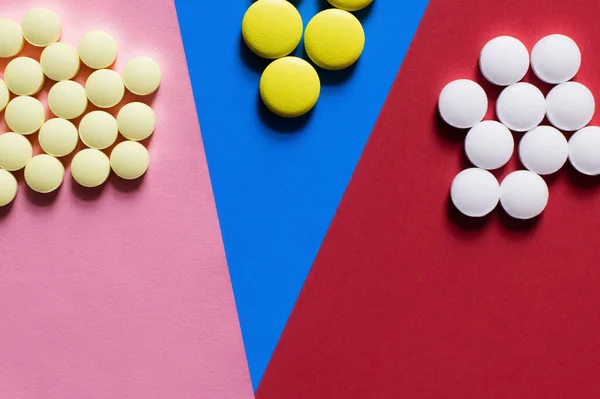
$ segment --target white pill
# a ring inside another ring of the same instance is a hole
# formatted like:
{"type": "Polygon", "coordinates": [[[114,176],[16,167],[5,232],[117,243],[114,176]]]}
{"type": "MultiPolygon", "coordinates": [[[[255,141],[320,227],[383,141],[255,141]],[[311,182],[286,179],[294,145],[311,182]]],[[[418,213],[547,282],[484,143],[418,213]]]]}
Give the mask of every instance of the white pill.
{"type": "Polygon", "coordinates": [[[104,149],[112,145],[117,140],[118,132],[117,121],[112,115],[104,111],[92,111],[84,116],[79,123],[79,135],[83,143],[90,148],[99,149],[104,149]]]}
{"type": "Polygon", "coordinates": [[[9,19],[0,18],[0,38],[3,38],[0,41],[0,58],[7,58],[12,57],[19,53],[23,47],[24,43],[21,27],[18,23],[9,19]]]}
{"type": "Polygon", "coordinates": [[[19,57],[10,61],[6,66],[4,73],[4,77],[5,83],[9,90],[18,95],[33,95],[40,91],[44,83],[44,75],[40,64],[34,59],[27,57],[19,57]]]}
{"type": "Polygon", "coordinates": [[[123,72],[123,80],[126,87],[133,93],[139,95],[148,95],[156,91],[159,86],[161,78],[161,72],[159,67],[153,59],[143,56],[138,56],[129,60],[125,66],[123,72]]]}
{"type": "Polygon", "coordinates": [[[479,62],[480,69],[485,78],[492,83],[501,86],[507,86],[518,82],[524,77],[529,68],[529,54],[527,49],[523,43],[514,37],[506,36],[500,36],[489,41],[483,48],[480,55],[479,62]]]}
{"type": "Polygon", "coordinates": [[[573,78],[577,73],[581,64],[581,53],[576,43],[569,37],[559,34],[555,34],[544,37],[536,43],[531,52],[531,65],[534,72],[539,79],[550,84],[556,84],[565,82],[573,78]]]}
{"type": "Polygon", "coordinates": [[[123,98],[125,89],[121,76],[115,71],[108,69],[102,69],[94,72],[89,76],[86,82],[85,91],[90,102],[100,108],[111,108],[120,102],[123,98]]]}
{"type": "Polygon", "coordinates": [[[512,134],[509,129],[497,121],[487,120],[477,124],[470,129],[465,139],[465,151],[468,158],[476,167],[484,169],[491,170],[501,167],[507,163],[511,157],[514,149],[514,140],[512,134]]]}
{"type": "Polygon", "coordinates": [[[519,144],[519,156],[522,163],[527,169],[540,175],[546,175],[554,173],[560,169],[565,163],[568,157],[568,143],[564,135],[558,130],[550,126],[538,126],[525,134],[519,144]]]}
{"type": "Polygon", "coordinates": [[[35,133],[42,126],[45,121],[45,109],[42,103],[36,98],[28,96],[20,96],[12,99],[8,104],[5,110],[5,120],[9,128],[14,132],[25,135],[35,133]]]}
{"type": "Polygon", "coordinates": [[[64,175],[64,168],[61,162],[52,156],[44,154],[40,154],[32,158],[26,166],[24,173],[25,180],[28,186],[33,190],[39,193],[49,193],[54,191],[60,187],[63,181],[64,175]]]}
{"type": "Polygon", "coordinates": [[[450,125],[457,128],[470,128],[482,120],[487,111],[488,104],[488,100],[485,92],[481,86],[473,81],[465,79],[460,79],[448,83],[442,90],[439,97],[438,106],[441,117],[450,125]]]}
{"type": "Polygon", "coordinates": [[[588,126],[578,131],[572,135],[568,142],[569,158],[570,162],[576,170],[587,175],[600,175],[600,127],[596,126],[588,126]]]}
{"type": "Polygon", "coordinates": [[[514,218],[521,219],[530,219],[539,215],[545,208],[548,202],[549,194],[547,185],[543,178],[530,171],[520,170],[511,173],[504,178],[500,186],[500,203],[507,214],[514,218]]]}
{"type": "Polygon", "coordinates": [[[460,172],[454,179],[451,186],[451,198],[453,203],[458,210],[466,216],[475,217],[481,217],[490,213],[496,206],[499,200],[500,192],[498,181],[491,173],[485,170],[477,168],[470,168],[460,172]]]}
{"type": "Polygon", "coordinates": [[[9,91],[6,85],[2,79],[0,79],[0,112],[4,110],[6,107],[9,101],[10,97],[9,91]]]}
{"type": "Polygon", "coordinates": [[[73,123],[65,119],[58,118],[54,118],[45,122],[40,129],[38,137],[40,146],[44,152],[55,157],[60,157],[65,156],[74,151],[77,146],[79,137],[77,129],[73,123]]]}
{"type": "Polygon", "coordinates": [[[47,102],[52,113],[60,118],[69,119],[73,119],[82,115],[86,110],[88,103],[85,89],[77,82],[69,80],[62,80],[53,85],[49,91],[47,102]]]}
{"type": "Polygon", "coordinates": [[[100,30],[93,30],[85,33],[79,41],[78,48],[79,55],[82,62],[89,67],[95,69],[101,69],[106,68],[114,63],[117,55],[117,44],[115,39],[108,33],[100,30]]]}
{"type": "Polygon", "coordinates": [[[12,202],[15,198],[17,193],[18,185],[17,181],[13,175],[9,172],[2,169],[0,169],[0,207],[5,206],[12,202]]]}
{"type": "Polygon", "coordinates": [[[546,101],[542,92],[532,84],[521,82],[505,88],[499,95],[496,105],[496,111],[498,118],[504,125],[510,129],[518,132],[522,132],[530,130],[540,124],[545,117],[546,107],[546,101]]]}
{"type": "Polygon", "coordinates": [[[27,12],[23,18],[21,24],[23,35],[28,42],[35,46],[44,47],[58,40],[61,34],[61,30],[62,26],[61,21],[57,14],[45,8],[36,8],[27,12]]]}
{"type": "Polygon", "coordinates": [[[42,69],[45,75],[49,78],[56,81],[68,80],[76,76],[80,68],[80,60],[76,49],[72,46],[68,44],[60,42],[52,44],[45,48],[41,54],[40,63],[42,69]]]}
{"type": "Polygon", "coordinates": [[[594,115],[595,107],[594,97],[591,91],[585,86],[577,82],[567,82],[554,87],[548,94],[546,98],[547,106],[547,117],[550,123],[559,129],[567,131],[573,131],[581,129],[589,123],[594,115]]]}

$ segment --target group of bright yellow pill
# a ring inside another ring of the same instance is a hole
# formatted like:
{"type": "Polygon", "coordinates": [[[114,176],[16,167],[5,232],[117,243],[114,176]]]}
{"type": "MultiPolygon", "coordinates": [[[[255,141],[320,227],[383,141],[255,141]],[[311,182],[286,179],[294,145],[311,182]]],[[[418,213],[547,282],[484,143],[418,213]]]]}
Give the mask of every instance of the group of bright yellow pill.
{"type": "Polygon", "coordinates": [[[147,149],[139,142],[149,137],[155,129],[155,114],[151,107],[142,102],[130,102],[120,109],[116,118],[104,109],[112,108],[122,101],[126,89],[139,96],[150,95],[158,89],[161,78],[160,67],[151,59],[144,56],[134,57],[127,61],[122,75],[109,68],[117,58],[117,41],[108,33],[101,30],[90,30],[82,36],[77,48],[59,41],[63,25],[57,14],[45,8],[38,8],[27,11],[20,24],[10,19],[0,18],[0,58],[12,58],[4,70],[4,80],[0,80],[0,112],[4,110],[4,117],[10,132],[0,134],[0,207],[13,201],[17,192],[17,181],[12,173],[24,169],[24,179],[31,189],[40,193],[50,193],[59,188],[64,180],[65,168],[59,159],[73,153],[78,147],[80,138],[86,148],[76,153],[71,162],[70,169],[74,180],[83,187],[98,187],[106,181],[112,169],[120,178],[131,180],[141,177],[149,167],[149,155],[147,149]],[[47,120],[45,108],[41,101],[34,96],[40,92],[47,78],[55,82],[47,93],[47,105],[54,117],[47,120]],[[26,41],[35,47],[44,47],[39,60],[23,56],[17,57],[26,41]],[[94,70],[86,80],[85,87],[72,79],[78,75],[81,63],[94,70]],[[126,139],[113,148],[109,157],[102,150],[108,149],[117,141],[119,133],[126,139]],[[34,133],[44,154],[33,155],[34,133]],[[99,110],[86,113],[88,103],[94,104],[99,110]],[[82,116],[78,127],[71,121],[82,116]]]}
{"type": "MultiPolygon", "coordinates": [[[[302,19],[295,6],[285,0],[258,0],[250,6],[243,19],[242,30],[244,41],[254,53],[264,58],[275,60],[266,67],[260,81],[260,95],[267,108],[282,117],[295,117],[303,115],[310,111],[316,104],[320,94],[320,79],[314,67],[304,59],[287,55],[293,52],[302,39],[303,29],[302,19]]],[[[313,17],[307,25],[304,34],[304,44],[307,55],[319,67],[328,70],[341,70],[354,64],[362,53],[365,43],[365,35],[361,22],[349,11],[357,11],[370,5],[373,0],[328,0],[335,8],[324,10],[313,17]]]]}

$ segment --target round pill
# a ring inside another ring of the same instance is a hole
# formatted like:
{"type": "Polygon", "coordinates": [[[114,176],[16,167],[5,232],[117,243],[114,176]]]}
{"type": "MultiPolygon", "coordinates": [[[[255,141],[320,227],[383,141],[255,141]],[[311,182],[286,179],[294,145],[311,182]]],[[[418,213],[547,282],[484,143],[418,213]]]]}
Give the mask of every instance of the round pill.
{"type": "Polygon", "coordinates": [[[594,115],[595,107],[595,101],[592,92],[585,86],[577,82],[565,82],[553,88],[548,94],[546,98],[547,108],[546,114],[550,123],[559,129],[567,131],[573,131],[581,129],[589,123],[594,115]]]}
{"type": "Polygon", "coordinates": [[[242,23],[242,35],[246,44],[255,54],[268,59],[274,59],[283,57],[291,53],[298,45],[302,36],[303,24],[300,14],[292,4],[284,0],[259,0],[251,5],[245,13],[242,23]]]}
{"type": "Polygon", "coordinates": [[[356,62],[362,53],[365,43],[365,36],[363,28],[359,20],[353,15],[347,11],[336,9],[329,9],[316,14],[307,25],[304,38],[304,43],[307,54],[313,62],[322,68],[329,70],[338,70],[346,68],[350,66],[356,62]]]}
{"type": "Polygon", "coordinates": [[[59,118],[54,118],[45,122],[40,129],[39,136],[39,143],[43,151],[50,155],[57,157],[65,156],[73,152],[77,146],[79,137],[77,129],[73,123],[65,119],[59,118]]]}
{"type": "Polygon", "coordinates": [[[371,4],[374,0],[328,0],[330,4],[337,8],[349,11],[355,11],[360,10],[366,7],[371,4]]]}
{"type": "Polygon", "coordinates": [[[539,215],[545,208],[548,202],[549,194],[547,185],[543,178],[530,171],[520,170],[511,173],[505,177],[500,185],[500,203],[507,214],[514,218],[521,219],[530,219],[539,215]]]}
{"type": "Polygon", "coordinates": [[[19,57],[10,61],[7,65],[4,72],[4,79],[7,86],[10,91],[18,95],[33,95],[40,91],[44,83],[44,75],[40,65],[36,60],[28,57],[19,57]]]}
{"type": "Polygon", "coordinates": [[[568,157],[568,144],[564,135],[556,129],[550,126],[538,126],[525,134],[522,138],[519,144],[519,156],[522,163],[527,169],[540,175],[546,175],[554,173],[560,169],[565,163],[568,157]]]}
{"type": "Polygon", "coordinates": [[[0,168],[10,171],[16,171],[25,167],[25,166],[32,157],[33,153],[32,146],[27,138],[19,134],[11,132],[0,134],[0,168]]]}
{"type": "Polygon", "coordinates": [[[573,78],[577,73],[581,64],[581,53],[576,43],[569,37],[559,34],[553,34],[543,38],[534,45],[531,54],[531,62],[532,70],[539,79],[547,83],[556,84],[565,82],[573,78]]]}
{"type": "Polygon", "coordinates": [[[500,193],[499,185],[497,179],[489,172],[485,170],[477,168],[470,168],[460,172],[454,179],[451,186],[451,198],[453,203],[458,210],[466,216],[475,217],[482,217],[490,213],[498,204],[500,193]]]}
{"type": "Polygon", "coordinates": [[[152,134],[155,128],[155,114],[151,107],[141,102],[132,102],[122,107],[117,116],[117,123],[119,132],[126,138],[129,140],[136,141],[144,140],[152,134]]]}
{"type": "Polygon", "coordinates": [[[480,122],[471,128],[467,134],[465,140],[465,151],[468,158],[476,167],[489,170],[497,169],[505,165],[511,157],[514,149],[514,140],[512,135],[508,128],[496,121],[489,120],[480,122]]]}
{"type": "Polygon", "coordinates": [[[113,171],[120,177],[127,180],[131,180],[139,178],[147,171],[149,164],[149,155],[147,149],[140,143],[132,141],[126,141],[117,145],[113,150],[110,156],[110,163],[113,171]]]}
{"type": "Polygon", "coordinates": [[[80,63],[79,56],[76,49],[72,46],[62,42],[58,42],[52,44],[45,48],[41,54],[40,64],[44,74],[49,78],[56,81],[68,80],[76,76],[80,68],[80,63]]]}
{"type": "Polygon", "coordinates": [[[60,118],[69,119],[73,119],[82,115],[85,111],[88,104],[86,92],[82,85],[74,81],[68,80],[63,80],[53,85],[48,94],[48,105],[53,114],[60,118]]]}
{"type": "Polygon", "coordinates": [[[12,131],[21,134],[26,135],[34,133],[41,127],[45,120],[45,110],[43,104],[35,98],[27,96],[19,96],[11,100],[8,104],[5,111],[5,119],[8,126],[12,131]]]}
{"type": "Polygon", "coordinates": [[[24,43],[21,27],[17,22],[4,18],[0,18],[0,38],[3,38],[0,41],[0,58],[7,58],[12,57],[19,53],[23,47],[24,43]]]}
{"type": "Polygon", "coordinates": [[[73,159],[71,165],[71,172],[74,179],[77,183],[85,187],[96,187],[102,185],[107,179],[110,173],[110,162],[108,157],[101,151],[94,149],[84,149],[76,154],[73,159]]]}
{"type": "Polygon", "coordinates": [[[263,101],[267,108],[276,114],[285,117],[296,117],[307,113],[315,106],[320,94],[320,81],[317,73],[313,66],[303,59],[295,57],[285,57],[272,62],[266,69],[261,76],[260,85],[260,94],[263,101]]]}
{"type": "Polygon", "coordinates": [[[85,88],[87,96],[92,103],[98,107],[103,108],[109,108],[114,106],[120,102],[124,95],[124,85],[121,76],[115,71],[107,69],[102,69],[94,72],[87,79],[85,88]]]}
{"type": "Polygon", "coordinates": [[[95,69],[101,69],[106,68],[113,64],[117,55],[117,44],[115,40],[111,35],[104,31],[98,30],[94,30],[86,32],[78,43],[78,50],[81,61],[90,68],[95,69]]]}
{"type": "Polygon", "coordinates": [[[17,192],[18,185],[15,177],[9,172],[0,168],[0,207],[5,206],[11,203],[15,199],[17,192]]]}
{"type": "Polygon", "coordinates": [[[10,97],[8,89],[6,85],[2,79],[0,79],[0,112],[4,110],[6,107],[9,101],[9,97],[10,97]]]}
{"type": "Polygon", "coordinates": [[[159,66],[151,58],[143,56],[139,56],[133,58],[128,61],[124,68],[123,75],[123,81],[128,90],[137,95],[148,95],[156,91],[160,85],[161,73],[159,66]]]}
{"type": "Polygon", "coordinates": [[[61,162],[54,157],[45,154],[41,154],[32,158],[26,166],[24,173],[25,180],[28,186],[33,190],[39,193],[49,193],[55,191],[62,183],[64,176],[64,168],[61,162]]]}
{"type": "Polygon", "coordinates": [[[488,101],[486,93],[480,85],[473,81],[465,79],[460,79],[448,83],[441,91],[438,102],[438,107],[441,117],[450,125],[457,128],[470,128],[484,119],[488,106],[488,101]]]}
{"type": "Polygon", "coordinates": [[[588,126],[578,131],[572,135],[568,142],[569,160],[575,169],[584,174],[593,176],[600,175],[600,127],[596,126],[588,126]]]}
{"type": "Polygon", "coordinates": [[[43,47],[57,41],[61,34],[61,21],[57,14],[45,8],[36,8],[27,12],[23,18],[21,24],[23,35],[28,42],[35,46],[43,47]]]}
{"type": "Polygon", "coordinates": [[[499,120],[507,127],[512,130],[519,132],[529,131],[541,123],[545,116],[546,108],[546,101],[541,91],[533,85],[528,83],[520,82],[505,88],[499,95],[496,105],[496,112],[499,120]]]}
{"type": "Polygon", "coordinates": [[[114,117],[108,113],[103,111],[94,111],[85,115],[81,120],[79,126],[79,134],[81,139],[86,146],[96,149],[103,149],[109,147],[116,141],[118,133],[117,127],[117,123],[114,117]]]}
{"type": "Polygon", "coordinates": [[[480,69],[484,77],[492,83],[501,86],[507,86],[519,82],[525,75],[529,68],[529,54],[527,49],[523,43],[517,39],[509,36],[500,36],[489,41],[483,48],[480,54],[479,63],[480,69]]]}

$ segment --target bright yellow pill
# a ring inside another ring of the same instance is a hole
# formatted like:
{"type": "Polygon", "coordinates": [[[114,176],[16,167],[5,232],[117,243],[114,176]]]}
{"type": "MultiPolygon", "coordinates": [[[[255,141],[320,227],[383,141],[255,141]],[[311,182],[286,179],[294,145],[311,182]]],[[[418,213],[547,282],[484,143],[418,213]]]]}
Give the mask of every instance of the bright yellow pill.
{"type": "Polygon", "coordinates": [[[9,99],[9,91],[6,85],[2,79],[0,79],[0,112],[4,110],[6,107],[8,103],[9,99]]]}
{"type": "Polygon", "coordinates": [[[16,22],[5,18],[0,18],[0,58],[7,58],[12,57],[19,53],[23,47],[24,42],[20,25],[16,22]]]}
{"type": "Polygon", "coordinates": [[[90,148],[99,149],[103,149],[109,147],[116,141],[118,133],[117,123],[114,117],[105,111],[94,111],[85,115],[80,122],[79,127],[79,135],[84,144],[90,148]]]}
{"type": "Polygon", "coordinates": [[[128,90],[137,95],[148,95],[156,91],[160,85],[161,77],[161,72],[158,64],[148,57],[142,56],[138,56],[129,60],[125,66],[123,72],[123,81],[128,90]]]}
{"type": "Polygon", "coordinates": [[[79,137],[77,129],[73,123],[65,119],[59,118],[53,118],[44,123],[40,129],[39,134],[39,144],[43,151],[50,155],[57,157],[62,157],[67,155],[74,151],[77,146],[79,137]]]}
{"type": "Polygon", "coordinates": [[[269,59],[276,59],[290,54],[298,45],[302,36],[303,24],[300,14],[292,4],[285,0],[259,0],[250,6],[246,12],[242,24],[242,33],[245,42],[254,53],[262,57],[269,59]]]}
{"type": "Polygon", "coordinates": [[[0,168],[10,171],[16,171],[24,168],[31,158],[33,154],[32,146],[27,138],[19,134],[10,132],[0,135],[0,168]]]}
{"type": "Polygon", "coordinates": [[[132,102],[122,107],[117,116],[118,131],[126,138],[133,141],[137,141],[144,140],[152,134],[155,128],[155,114],[151,107],[141,102],[132,102]]]}
{"type": "Polygon", "coordinates": [[[364,31],[360,22],[356,17],[347,11],[335,9],[328,9],[317,14],[309,23],[306,29],[304,42],[306,51],[308,55],[315,64],[325,69],[332,70],[338,70],[346,68],[355,63],[361,55],[364,48],[365,40],[364,31]]]}
{"type": "Polygon", "coordinates": [[[295,57],[285,57],[272,62],[264,71],[260,81],[260,90],[261,98],[269,110],[283,117],[296,117],[305,114],[313,108],[319,98],[320,92],[320,81],[317,73],[313,66],[303,59],[295,57]]]}
{"type": "Polygon", "coordinates": [[[58,42],[50,45],[43,50],[40,60],[41,67],[45,75],[49,78],[56,81],[68,80],[76,76],[80,68],[80,60],[76,49],[72,46],[66,43],[58,42]]]}
{"type": "Polygon", "coordinates": [[[53,114],[60,118],[69,119],[77,118],[83,114],[87,107],[87,101],[86,90],[77,82],[69,80],[63,80],[53,85],[48,94],[48,105],[53,114]]]}
{"type": "Polygon", "coordinates": [[[0,169],[0,207],[5,206],[12,202],[16,196],[18,187],[16,178],[9,172],[5,170],[0,169]]]}
{"type": "Polygon", "coordinates": [[[64,168],[61,162],[57,159],[49,155],[41,154],[32,158],[26,166],[24,173],[25,180],[28,186],[33,190],[40,193],[49,193],[54,191],[59,188],[62,183],[64,176],[64,168]]]}
{"type": "Polygon", "coordinates": [[[121,76],[115,71],[107,69],[102,69],[94,72],[87,78],[85,90],[88,98],[95,106],[102,108],[109,108],[114,106],[120,102],[124,95],[124,85],[121,76]]]}
{"type": "Polygon", "coordinates": [[[349,11],[355,11],[360,10],[366,7],[371,4],[374,0],[328,0],[331,5],[338,8],[349,11]]]}
{"type": "Polygon", "coordinates": [[[45,110],[43,104],[35,98],[27,96],[19,96],[11,100],[8,104],[5,111],[5,119],[8,126],[12,131],[21,134],[26,135],[34,133],[41,127],[45,120],[45,110]]]}
{"type": "Polygon", "coordinates": [[[35,46],[43,47],[55,42],[60,38],[61,32],[61,21],[57,14],[45,8],[36,8],[27,12],[23,18],[21,24],[23,35],[28,42],[35,46]]]}
{"type": "Polygon", "coordinates": [[[35,94],[40,91],[44,83],[44,75],[40,64],[34,59],[27,57],[19,57],[10,61],[7,65],[4,72],[4,79],[7,86],[10,91],[18,95],[27,96],[35,94]]]}
{"type": "Polygon", "coordinates": [[[110,173],[110,162],[108,157],[101,151],[94,149],[84,149],[76,154],[73,159],[71,165],[71,173],[75,181],[79,184],[85,187],[96,187],[102,185],[107,179],[110,173]]]}
{"type": "Polygon", "coordinates": [[[98,30],[87,31],[80,40],[78,46],[78,50],[81,61],[90,68],[95,69],[101,69],[106,68],[113,64],[117,55],[117,44],[115,40],[111,35],[104,31],[98,30]]]}
{"type": "Polygon", "coordinates": [[[117,145],[113,150],[110,157],[110,163],[113,171],[120,177],[127,180],[131,180],[139,178],[147,171],[149,164],[149,155],[147,149],[140,143],[132,141],[126,141],[117,145]]]}

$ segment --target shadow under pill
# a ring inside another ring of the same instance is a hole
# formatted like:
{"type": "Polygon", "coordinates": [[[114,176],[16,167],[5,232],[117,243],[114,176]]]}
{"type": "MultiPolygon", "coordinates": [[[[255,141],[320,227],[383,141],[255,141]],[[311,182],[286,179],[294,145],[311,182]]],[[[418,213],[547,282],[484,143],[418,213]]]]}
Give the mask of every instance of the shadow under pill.
{"type": "Polygon", "coordinates": [[[56,190],[50,193],[43,194],[36,192],[28,187],[27,186],[25,191],[27,199],[35,205],[41,207],[48,207],[54,204],[58,196],[62,186],[56,190]]]}
{"type": "Polygon", "coordinates": [[[75,197],[81,200],[86,201],[94,201],[98,199],[102,194],[104,190],[106,183],[101,185],[97,187],[88,188],[81,185],[75,181],[73,177],[71,177],[71,190],[75,197]]]}
{"type": "Polygon", "coordinates": [[[257,97],[257,106],[259,117],[262,123],[271,130],[280,133],[294,133],[304,128],[309,121],[314,108],[307,113],[301,116],[293,118],[287,118],[276,115],[268,109],[262,100],[259,93],[257,97]]]}
{"type": "Polygon", "coordinates": [[[458,227],[461,230],[466,232],[479,231],[489,224],[491,217],[492,212],[484,217],[469,217],[461,213],[454,205],[449,194],[447,197],[447,211],[446,213],[448,218],[454,226],[458,227]]]}
{"type": "Polygon", "coordinates": [[[262,75],[264,69],[273,61],[271,60],[265,59],[253,53],[250,49],[246,44],[241,33],[240,32],[239,41],[239,53],[242,60],[246,67],[258,74],[262,75]]]}
{"type": "Polygon", "coordinates": [[[129,180],[123,179],[113,174],[109,176],[110,183],[116,190],[122,193],[131,193],[137,191],[142,185],[145,179],[146,173],[139,178],[134,180],[129,180]]]}

